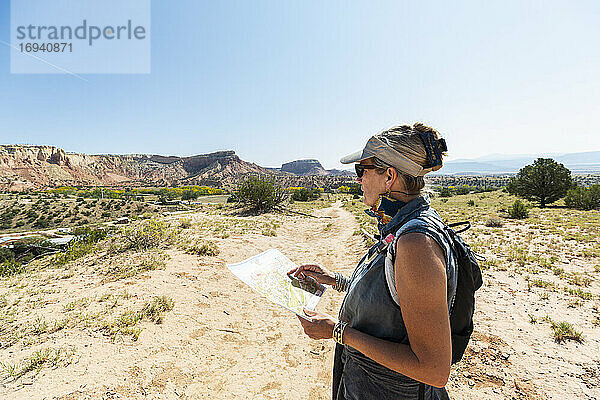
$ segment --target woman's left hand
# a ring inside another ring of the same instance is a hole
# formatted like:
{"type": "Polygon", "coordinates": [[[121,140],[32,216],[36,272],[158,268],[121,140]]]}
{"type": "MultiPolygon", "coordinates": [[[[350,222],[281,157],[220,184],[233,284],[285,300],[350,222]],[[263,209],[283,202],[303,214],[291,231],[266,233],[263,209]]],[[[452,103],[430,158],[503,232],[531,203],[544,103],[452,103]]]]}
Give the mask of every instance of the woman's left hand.
{"type": "Polygon", "coordinates": [[[299,316],[298,317],[306,335],[308,335],[312,339],[328,339],[332,338],[333,331],[336,321],[328,315],[316,312],[306,309],[304,309],[305,314],[311,318],[312,322],[305,319],[299,316]]]}

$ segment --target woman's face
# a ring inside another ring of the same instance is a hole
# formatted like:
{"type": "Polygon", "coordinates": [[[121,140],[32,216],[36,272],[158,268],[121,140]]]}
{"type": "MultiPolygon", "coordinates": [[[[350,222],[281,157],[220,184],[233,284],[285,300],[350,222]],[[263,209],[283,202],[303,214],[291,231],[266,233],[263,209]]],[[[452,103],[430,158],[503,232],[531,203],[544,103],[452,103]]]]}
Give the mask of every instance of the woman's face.
{"type": "MultiPolygon", "coordinates": [[[[375,169],[365,169],[362,178],[357,178],[357,182],[361,184],[362,191],[364,196],[363,201],[364,204],[371,207],[375,205],[379,197],[379,195],[386,192],[386,173],[381,174],[375,169]]],[[[360,165],[373,165],[373,161],[370,159],[360,161],[360,165]]]]}

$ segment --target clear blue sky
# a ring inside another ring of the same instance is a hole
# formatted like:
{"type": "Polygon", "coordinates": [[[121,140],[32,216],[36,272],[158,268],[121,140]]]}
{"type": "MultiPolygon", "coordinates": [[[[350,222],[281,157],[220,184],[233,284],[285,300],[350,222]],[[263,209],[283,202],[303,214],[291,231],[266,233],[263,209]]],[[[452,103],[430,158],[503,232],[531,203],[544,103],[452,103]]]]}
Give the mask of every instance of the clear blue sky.
{"type": "MultiPolygon", "coordinates": [[[[423,121],[439,129],[447,139],[451,158],[475,157],[493,153],[522,153],[600,151],[600,1],[244,1],[152,0],[152,62],[150,75],[84,75],[88,83],[68,75],[10,75],[10,48],[0,44],[0,143],[52,144],[69,151],[91,153],[146,153],[188,155],[233,149],[244,159],[269,167],[298,158],[318,158],[328,168],[340,167],[339,157],[360,148],[371,134],[397,123],[423,121]]],[[[10,12],[8,0],[0,0],[0,40],[9,41],[10,12]]]]}

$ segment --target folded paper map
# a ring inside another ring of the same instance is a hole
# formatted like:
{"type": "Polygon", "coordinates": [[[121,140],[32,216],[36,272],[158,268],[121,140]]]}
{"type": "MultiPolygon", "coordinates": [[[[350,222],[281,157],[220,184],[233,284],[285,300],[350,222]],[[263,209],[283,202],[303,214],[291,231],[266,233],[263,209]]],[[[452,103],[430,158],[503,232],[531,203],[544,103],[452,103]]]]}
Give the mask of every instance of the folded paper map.
{"type": "Polygon", "coordinates": [[[273,302],[289,310],[306,319],[311,320],[304,312],[304,308],[314,310],[326,288],[311,278],[301,280],[289,277],[286,273],[297,266],[278,250],[271,249],[239,263],[226,265],[230,271],[245,283],[262,295],[273,302]]]}

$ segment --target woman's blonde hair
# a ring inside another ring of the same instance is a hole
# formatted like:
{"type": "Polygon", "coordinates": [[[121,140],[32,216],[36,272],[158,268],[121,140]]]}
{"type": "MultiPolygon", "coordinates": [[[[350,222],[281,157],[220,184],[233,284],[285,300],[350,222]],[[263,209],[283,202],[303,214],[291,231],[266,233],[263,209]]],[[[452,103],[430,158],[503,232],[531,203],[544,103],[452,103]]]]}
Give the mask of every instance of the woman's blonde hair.
{"type": "MultiPolygon", "coordinates": [[[[416,163],[426,168],[430,166],[427,151],[420,133],[430,132],[434,138],[433,144],[437,146],[439,151],[440,155],[445,155],[444,149],[439,144],[437,140],[440,139],[439,133],[434,129],[421,123],[416,123],[411,126],[409,125],[396,126],[374,136],[397,151],[401,153],[416,163]]],[[[409,193],[414,194],[420,193],[425,185],[423,176],[414,177],[402,172],[397,169],[374,157],[373,161],[379,172],[383,173],[389,168],[394,168],[403,179],[405,183],[406,189],[409,193]]],[[[440,170],[442,164],[433,168],[434,171],[440,170]]]]}

